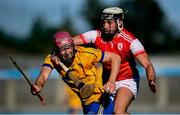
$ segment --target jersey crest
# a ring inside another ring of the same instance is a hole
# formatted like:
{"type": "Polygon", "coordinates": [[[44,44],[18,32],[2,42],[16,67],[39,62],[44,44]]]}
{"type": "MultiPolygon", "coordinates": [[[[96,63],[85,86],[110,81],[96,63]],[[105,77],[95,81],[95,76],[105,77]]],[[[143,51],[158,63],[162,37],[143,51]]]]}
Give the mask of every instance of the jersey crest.
{"type": "Polygon", "coordinates": [[[118,43],[117,46],[119,51],[122,51],[123,47],[123,43],[118,43]]]}

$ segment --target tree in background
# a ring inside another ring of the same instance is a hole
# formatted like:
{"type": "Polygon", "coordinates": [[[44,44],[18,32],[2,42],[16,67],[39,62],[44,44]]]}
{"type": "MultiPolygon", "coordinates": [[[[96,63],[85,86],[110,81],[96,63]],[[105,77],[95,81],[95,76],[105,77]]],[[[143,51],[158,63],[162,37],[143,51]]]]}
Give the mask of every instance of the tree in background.
{"type": "Polygon", "coordinates": [[[81,13],[85,20],[90,24],[91,28],[95,29],[98,28],[99,28],[100,16],[102,9],[103,9],[105,8],[99,0],[86,0],[85,5],[81,8],[84,10],[81,10],[81,13]]]}
{"type": "MultiPolygon", "coordinates": [[[[124,25],[127,29],[131,31],[136,35],[146,48],[148,52],[153,53],[166,52],[164,53],[171,52],[179,52],[180,50],[179,44],[180,44],[180,36],[174,36],[173,32],[174,28],[172,24],[168,22],[167,18],[158,3],[154,0],[125,0],[117,2],[116,6],[121,7],[124,11],[129,10],[125,15],[124,25]]],[[[22,40],[10,35],[5,34],[1,29],[0,32],[0,41],[1,39],[0,46],[1,48],[12,49],[19,52],[23,53],[40,54],[44,54],[51,51],[51,44],[50,44],[53,33],[59,30],[64,30],[68,31],[73,34],[77,34],[77,32],[74,28],[72,23],[74,23],[70,17],[70,13],[67,12],[63,18],[65,18],[65,22],[63,22],[63,25],[58,25],[55,27],[48,27],[42,18],[37,17],[37,19],[34,23],[29,37],[22,40]]],[[[86,0],[85,4],[84,4],[80,13],[89,24],[91,27],[91,29],[99,29],[100,25],[100,19],[101,11],[106,7],[114,6],[111,4],[104,4],[102,0],[86,0]]]]}
{"type": "MultiPolygon", "coordinates": [[[[148,52],[153,53],[166,52],[175,50],[176,43],[173,41],[175,40],[172,31],[172,27],[167,20],[166,16],[157,2],[158,1],[152,0],[145,0],[147,1],[141,0],[125,0],[123,1],[119,1],[119,3],[115,5],[120,7],[126,12],[125,17],[124,24],[126,28],[134,33],[140,40],[146,48],[148,52]]],[[[108,4],[103,6],[100,1],[100,0],[93,1],[91,0],[87,0],[85,7],[83,7],[84,11],[82,11],[82,16],[83,14],[86,20],[92,25],[92,29],[94,29],[99,28],[99,24],[100,16],[101,12],[104,7],[109,7],[113,5],[108,5],[108,4]]]]}
{"type": "Polygon", "coordinates": [[[121,4],[122,8],[126,9],[129,11],[128,12],[125,16],[125,25],[129,30],[134,32],[138,38],[142,41],[144,45],[149,52],[164,52],[164,49],[166,49],[165,52],[166,52],[171,49],[171,45],[167,46],[168,43],[172,43],[170,42],[173,41],[173,37],[172,32],[170,28],[172,28],[167,21],[167,17],[166,19],[164,12],[161,9],[157,1],[153,0],[146,0],[148,1],[140,0],[130,0],[128,1],[123,1],[121,4]]]}
{"type": "Polygon", "coordinates": [[[52,27],[52,28],[46,26],[46,24],[42,18],[37,18],[33,25],[32,30],[31,28],[30,36],[27,36],[29,37],[23,39],[23,40],[19,38],[14,37],[9,35],[7,35],[2,31],[0,31],[0,40],[2,41],[0,44],[2,43],[4,48],[5,46],[7,50],[8,49],[14,49],[13,52],[25,53],[33,55],[32,54],[36,55],[45,54],[46,54],[52,51],[52,40],[53,34],[59,30],[65,30],[70,32],[71,33],[75,33],[75,31],[71,28],[73,28],[72,24],[69,18],[67,19],[63,25],[60,25],[56,27],[52,27]]]}

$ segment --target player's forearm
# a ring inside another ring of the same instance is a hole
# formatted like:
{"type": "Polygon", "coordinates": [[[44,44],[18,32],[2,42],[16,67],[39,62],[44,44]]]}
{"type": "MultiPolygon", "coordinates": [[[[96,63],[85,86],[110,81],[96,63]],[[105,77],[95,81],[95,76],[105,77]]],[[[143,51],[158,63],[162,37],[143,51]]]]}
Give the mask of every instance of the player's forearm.
{"type": "Polygon", "coordinates": [[[154,83],[156,79],[156,75],[152,64],[149,64],[146,69],[146,73],[148,81],[149,82],[154,81],[154,83]]]}
{"type": "Polygon", "coordinates": [[[52,70],[51,68],[47,66],[48,67],[44,66],[43,66],[38,77],[35,82],[35,86],[36,85],[40,88],[42,89],[45,84],[46,80],[47,81],[50,74],[52,70]]]}
{"type": "Polygon", "coordinates": [[[35,84],[37,86],[41,89],[42,89],[45,83],[44,77],[41,75],[36,79],[35,84]]]}
{"type": "Polygon", "coordinates": [[[121,62],[121,60],[120,56],[116,55],[118,54],[113,54],[112,58],[111,59],[111,72],[110,76],[109,81],[111,81],[115,82],[116,80],[116,78],[118,74],[119,70],[119,66],[121,62]]]}

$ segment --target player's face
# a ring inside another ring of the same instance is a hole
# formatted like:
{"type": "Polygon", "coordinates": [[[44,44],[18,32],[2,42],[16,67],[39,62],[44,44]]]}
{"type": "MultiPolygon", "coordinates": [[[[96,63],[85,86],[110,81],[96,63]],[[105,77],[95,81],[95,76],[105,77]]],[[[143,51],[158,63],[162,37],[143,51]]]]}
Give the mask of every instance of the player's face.
{"type": "Polygon", "coordinates": [[[74,49],[74,46],[71,44],[67,44],[62,46],[59,48],[59,55],[63,60],[67,60],[67,61],[71,60],[74,55],[74,51],[73,53],[74,49]]]}
{"type": "Polygon", "coordinates": [[[113,19],[109,20],[104,20],[102,25],[103,27],[104,33],[108,33],[113,34],[115,33],[117,29],[117,25],[113,19]]]}

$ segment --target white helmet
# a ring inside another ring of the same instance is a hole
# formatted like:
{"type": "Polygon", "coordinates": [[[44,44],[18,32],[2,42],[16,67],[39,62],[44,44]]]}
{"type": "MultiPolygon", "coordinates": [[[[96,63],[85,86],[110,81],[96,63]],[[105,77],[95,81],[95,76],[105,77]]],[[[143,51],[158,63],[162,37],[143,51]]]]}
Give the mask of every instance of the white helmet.
{"type": "Polygon", "coordinates": [[[102,14],[101,19],[104,20],[104,19],[108,20],[109,18],[109,20],[114,19],[117,24],[119,33],[123,28],[123,23],[121,24],[120,25],[119,20],[123,20],[124,18],[124,14],[122,9],[118,7],[108,7],[110,8],[105,8],[102,12],[102,14]]]}

